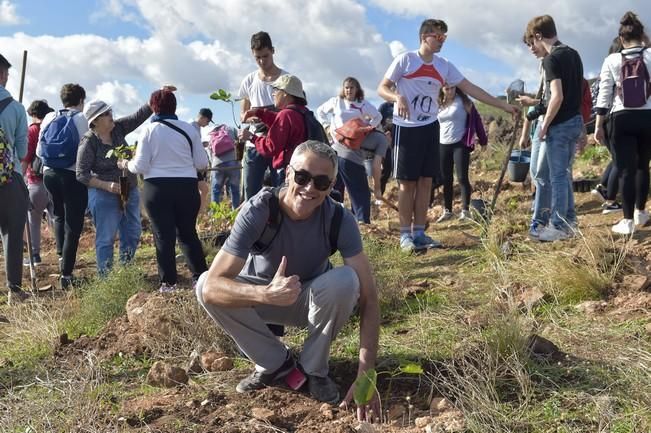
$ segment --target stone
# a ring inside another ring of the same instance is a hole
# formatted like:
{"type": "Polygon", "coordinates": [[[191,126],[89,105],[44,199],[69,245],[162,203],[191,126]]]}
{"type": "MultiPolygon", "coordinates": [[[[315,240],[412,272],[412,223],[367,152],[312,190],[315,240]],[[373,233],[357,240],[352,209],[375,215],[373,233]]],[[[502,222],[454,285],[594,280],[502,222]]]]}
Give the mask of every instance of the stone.
{"type": "Polygon", "coordinates": [[[433,420],[431,416],[423,416],[425,417],[420,417],[416,418],[414,422],[416,427],[419,428],[424,429],[427,425],[431,424],[433,420]]]}
{"type": "Polygon", "coordinates": [[[254,407],[251,411],[253,418],[264,421],[271,421],[275,416],[275,412],[269,409],[265,408],[254,407]]]}
{"type": "Polygon", "coordinates": [[[169,388],[187,384],[188,380],[188,377],[185,371],[181,368],[170,365],[162,361],[157,361],[151,368],[148,373],[146,379],[147,383],[153,386],[156,386],[169,388]]]}
{"type": "Polygon", "coordinates": [[[208,370],[212,372],[219,371],[227,371],[233,369],[234,363],[232,359],[228,357],[224,356],[213,361],[213,362],[208,370]]]}
{"type": "Polygon", "coordinates": [[[172,333],[174,327],[174,323],[168,319],[168,311],[172,308],[169,303],[169,300],[157,294],[152,295],[146,293],[140,292],[130,297],[126,304],[127,320],[139,331],[149,336],[162,340],[169,339],[172,333]]]}
{"type": "Polygon", "coordinates": [[[362,422],[354,429],[359,433],[375,433],[378,431],[374,425],[367,422],[362,422]]]}
{"type": "Polygon", "coordinates": [[[603,301],[585,301],[575,306],[575,309],[582,313],[589,315],[593,315],[599,313],[597,312],[602,312],[607,305],[607,303],[603,301]]]}
{"type": "Polygon", "coordinates": [[[648,335],[651,335],[651,323],[647,323],[645,327],[645,330],[648,335]]]}
{"type": "Polygon", "coordinates": [[[196,353],[193,352],[193,353],[190,357],[186,370],[188,374],[200,374],[204,373],[204,369],[201,361],[201,357],[196,353]]]}
{"type": "Polygon", "coordinates": [[[650,282],[648,277],[644,275],[626,275],[623,279],[623,285],[627,287],[630,290],[637,292],[646,290],[649,286],[650,282]]]}
{"type": "Polygon", "coordinates": [[[234,363],[233,359],[227,356],[223,353],[215,351],[208,351],[201,355],[200,362],[201,365],[204,370],[212,372],[219,371],[226,371],[230,370],[234,367],[234,363]]]}
{"type": "Polygon", "coordinates": [[[430,406],[430,413],[432,416],[436,416],[444,412],[454,409],[454,406],[445,398],[441,397],[437,397],[432,399],[430,406]]]}
{"type": "Polygon", "coordinates": [[[531,334],[528,339],[527,346],[531,354],[537,356],[548,356],[553,357],[561,354],[560,350],[553,342],[535,334],[531,334]]]}
{"type": "Polygon", "coordinates": [[[538,289],[534,287],[535,288],[527,288],[519,297],[519,304],[521,308],[523,307],[530,310],[541,304],[544,299],[545,294],[538,289]]]}

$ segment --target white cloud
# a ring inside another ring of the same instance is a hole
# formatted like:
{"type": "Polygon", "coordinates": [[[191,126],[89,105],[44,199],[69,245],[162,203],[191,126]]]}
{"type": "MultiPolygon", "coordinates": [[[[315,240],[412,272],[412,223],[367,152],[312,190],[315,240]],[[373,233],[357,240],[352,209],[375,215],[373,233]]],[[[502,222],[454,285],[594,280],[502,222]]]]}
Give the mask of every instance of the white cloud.
{"type": "MultiPolygon", "coordinates": [[[[134,89],[140,89],[142,99],[148,96],[143,87],[156,87],[164,83],[177,84],[181,103],[185,96],[204,96],[221,87],[235,92],[244,76],[256,68],[249,47],[251,34],[261,30],[270,32],[276,49],[275,63],[302,79],[312,107],[336,93],[344,77],[351,75],[358,78],[366,89],[374,89],[392,58],[389,45],[368,22],[365,9],[356,0],[287,0],[280,8],[276,0],[241,1],[237,0],[110,0],[100,12],[132,23],[136,15],[140,17],[137,25],[149,31],[147,38],[125,37],[111,39],[95,35],[79,34],[61,37],[29,35],[22,33],[0,38],[3,53],[14,65],[18,64],[23,48],[29,51],[25,101],[43,97],[58,105],[58,90],[65,82],[77,82],[86,88],[89,99],[105,94],[115,99],[116,111],[125,114],[136,108],[141,103],[133,98],[134,89]]],[[[8,86],[11,92],[17,94],[18,72],[16,67],[8,86]]]]}
{"type": "Polygon", "coordinates": [[[16,7],[11,1],[7,0],[2,0],[0,3],[0,26],[8,26],[17,25],[25,22],[24,18],[19,16],[16,11],[16,7]]]}

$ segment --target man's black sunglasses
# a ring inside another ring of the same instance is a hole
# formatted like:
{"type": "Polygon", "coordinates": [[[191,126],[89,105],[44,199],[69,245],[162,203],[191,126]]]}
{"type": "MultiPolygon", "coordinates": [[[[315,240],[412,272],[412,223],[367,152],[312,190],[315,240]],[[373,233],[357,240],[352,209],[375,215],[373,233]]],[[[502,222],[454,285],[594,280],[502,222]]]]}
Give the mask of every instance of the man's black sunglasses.
{"type": "Polygon", "coordinates": [[[294,180],[298,185],[303,186],[307,185],[312,179],[315,188],[320,191],[325,191],[332,185],[332,180],[326,175],[318,175],[314,176],[306,170],[298,170],[293,167],[291,167],[294,172],[294,180]]]}

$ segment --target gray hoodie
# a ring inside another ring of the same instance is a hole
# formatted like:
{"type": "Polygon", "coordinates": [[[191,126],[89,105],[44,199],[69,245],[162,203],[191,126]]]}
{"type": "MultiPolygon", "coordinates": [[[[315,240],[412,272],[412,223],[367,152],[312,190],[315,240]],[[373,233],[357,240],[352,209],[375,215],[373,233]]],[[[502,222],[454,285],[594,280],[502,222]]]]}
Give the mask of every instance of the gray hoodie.
{"type": "MultiPolygon", "coordinates": [[[[27,118],[25,109],[22,104],[18,103],[17,101],[13,101],[4,109],[0,115],[0,126],[3,130],[10,144],[13,145],[14,153],[15,171],[21,174],[21,167],[20,160],[24,158],[27,152],[27,118]]],[[[2,86],[0,86],[0,101],[12,95],[2,86]]]]}

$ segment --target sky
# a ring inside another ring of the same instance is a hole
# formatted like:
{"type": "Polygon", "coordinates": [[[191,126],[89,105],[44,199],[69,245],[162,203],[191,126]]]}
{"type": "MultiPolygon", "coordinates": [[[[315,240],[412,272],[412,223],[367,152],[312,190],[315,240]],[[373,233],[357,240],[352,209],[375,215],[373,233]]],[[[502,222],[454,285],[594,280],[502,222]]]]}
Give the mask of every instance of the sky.
{"type": "Polygon", "coordinates": [[[644,23],[651,23],[651,2],[647,0],[490,0],[291,0],[0,0],[0,52],[13,64],[7,89],[18,99],[23,51],[28,52],[23,101],[26,106],[34,99],[47,99],[54,108],[61,108],[58,94],[62,85],[69,82],[78,83],[86,89],[88,99],[101,99],[112,105],[116,116],[130,114],[147,101],[151,92],[167,82],[177,85],[178,118],[191,121],[201,107],[212,108],[215,122],[233,124],[230,104],[209,100],[210,93],[221,88],[235,93],[245,75],[256,69],[249,47],[251,34],[263,30],[270,33],[276,50],[276,64],[301,78],[308,96],[309,106],[314,109],[328,98],[337,95],[345,76],[359,78],[369,100],[377,104],[381,102],[375,90],[395,54],[418,48],[418,28],[424,18],[443,19],[449,25],[448,38],[440,54],[456,65],[466,78],[495,95],[502,94],[508,83],[519,78],[525,81],[530,92],[537,88],[538,63],[521,41],[528,19],[547,13],[554,17],[560,39],[578,50],[583,60],[586,78],[597,76],[612,38],[617,34],[619,18],[628,10],[636,11],[644,23]]]}

